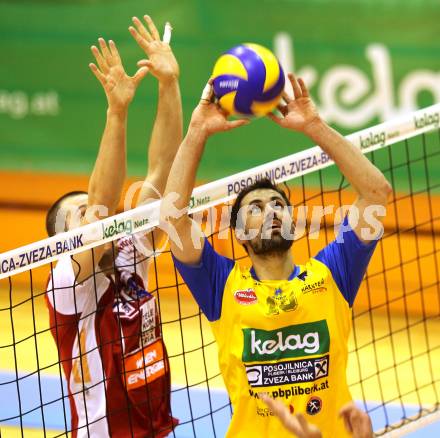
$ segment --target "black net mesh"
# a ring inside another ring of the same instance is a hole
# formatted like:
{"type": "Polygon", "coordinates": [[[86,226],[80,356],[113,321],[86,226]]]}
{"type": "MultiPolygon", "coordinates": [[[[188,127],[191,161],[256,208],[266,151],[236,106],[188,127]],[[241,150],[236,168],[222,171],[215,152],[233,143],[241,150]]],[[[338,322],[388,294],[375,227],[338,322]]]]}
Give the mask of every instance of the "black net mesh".
{"type": "MultiPolygon", "coordinates": [[[[368,156],[384,173],[394,188],[385,223],[384,235],[376,250],[354,305],[353,324],[347,375],[353,398],[360,401],[372,418],[375,429],[380,435],[439,409],[440,375],[440,291],[439,287],[440,207],[440,132],[433,132],[372,152],[368,156]]],[[[113,298],[103,303],[97,278],[101,268],[96,267],[92,299],[96,315],[82,312],[72,323],[76,326],[77,353],[65,356],[58,354],[54,339],[61,345],[68,342],[63,325],[67,321],[49,320],[45,294],[47,278],[56,266],[51,264],[0,281],[0,421],[3,436],[64,436],[72,431],[72,414],[63,370],[68,362],[79,384],[75,392],[86,405],[83,423],[77,423],[77,434],[91,436],[95,426],[103,423],[114,424],[116,417],[127,422],[127,436],[134,436],[137,422],[150,422],[151,436],[158,436],[172,424],[171,416],[154,428],[151,422],[158,414],[157,400],[168,403],[162,392],[170,382],[163,382],[160,395],[151,385],[144,385],[144,396],[132,401],[126,393],[115,407],[91,418],[87,401],[94,393],[117,382],[121,387],[121,376],[107,376],[103,364],[100,380],[92,376],[95,364],[89,362],[94,352],[100,355],[108,348],[128,348],[130,335],[139,339],[149,327],[140,325],[128,335],[123,332],[121,319],[116,317],[113,336],[102,333],[93,347],[81,341],[81,325],[119,304],[113,298]],[[146,414],[143,420],[135,416],[139,410],[146,414]]],[[[148,279],[138,268],[146,263],[145,256],[135,250],[132,277],[146,281],[134,286],[131,305],[142,305],[153,295],[160,315],[160,327],[166,349],[161,356],[147,363],[152,366],[160,363],[171,370],[171,415],[179,420],[179,425],[169,435],[179,437],[224,437],[232,411],[218,367],[216,346],[208,324],[174,267],[169,250],[165,247],[148,265],[148,279]]],[[[355,195],[334,166],[291,181],[286,187],[293,205],[298,235],[293,247],[296,263],[303,263],[334,238],[335,214],[339,206],[352,204],[355,195]],[[320,222],[322,231],[317,231],[313,217],[313,206],[327,206],[327,212],[320,222]]],[[[226,206],[220,205],[203,213],[203,223],[213,247],[222,254],[249,265],[246,253],[236,242],[231,229],[221,225],[226,206]]],[[[116,286],[120,280],[116,263],[117,242],[113,242],[111,272],[116,286]]],[[[124,376],[130,373],[130,362],[122,362],[120,371],[124,376]]],[[[151,351],[145,349],[141,351],[144,362],[151,351]]],[[[122,307],[128,316],[132,310],[122,307]]]]}

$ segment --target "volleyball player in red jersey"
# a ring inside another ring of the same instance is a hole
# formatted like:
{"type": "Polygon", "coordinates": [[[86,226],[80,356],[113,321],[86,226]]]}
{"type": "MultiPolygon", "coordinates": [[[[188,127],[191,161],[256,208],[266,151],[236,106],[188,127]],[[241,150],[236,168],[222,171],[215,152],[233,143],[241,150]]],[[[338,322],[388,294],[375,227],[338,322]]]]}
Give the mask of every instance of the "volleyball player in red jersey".
{"type": "MultiPolygon", "coordinates": [[[[152,234],[121,238],[114,245],[104,245],[77,255],[61,257],[51,273],[46,294],[50,317],[50,324],[67,382],[72,421],[71,427],[72,437],[165,437],[177,424],[170,411],[170,376],[168,359],[162,338],[158,309],[153,295],[147,292],[147,258],[137,251],[140,245],[147,246],[152,234]]],[[[95,206],[106,206],[108,216],[115,214],[122,190],[126,171],[126,125],[129,105],[140,82],[149,71],[159,82],[158,108],[148,151],[148,176],[139,196],[138,204],[151,200],[163,192],[176,151],[182,139],[182,108],[178,81],[179,67],[168,43],[160,40],[159,34],[150,17],[144,16],[148,29],[135,17],[129,30],[149,58],[138,63],[140,67],[132,78],[126,74],[115,44],[99,39],[100,48],[92,47],[97,65],[91,64],[90,68],[104,88],[108,103],[106,124],[94,169],[89,181],[89,192],[72,192],[59,199],[48,212],[46,223],[49,236],[98,219],[104,215],[95,206]]],[[[154,231],[155,242],[159,238],[158,231],[154,231]]]]}

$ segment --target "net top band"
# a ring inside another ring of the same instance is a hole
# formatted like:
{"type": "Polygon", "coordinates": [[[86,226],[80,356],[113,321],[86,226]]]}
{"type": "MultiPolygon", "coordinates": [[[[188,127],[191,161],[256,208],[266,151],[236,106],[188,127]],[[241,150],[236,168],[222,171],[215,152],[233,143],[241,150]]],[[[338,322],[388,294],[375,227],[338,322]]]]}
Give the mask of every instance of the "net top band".
{"type": "MultiPolygon", "coordinates": [[[[121,213],[104,219],[0,254],[0,280],[53,261],[63,254],[71,255],[103,244],[129,234],[150,230],[158,225],[159,219],[160,200],[121,213]]],[[[240,190],[260,179],[267,178],[279,183],[291,180],[334,164],[328,155],[318,146],[310,148],[203,185],[194,189],[190,203],[190,214],[233,200],[240,190]]],[[[436,104],[346,136],[352,143],[366,153],[390,146],[401,141],[439,128],[440,112],[440,104],[436,104]]]]}

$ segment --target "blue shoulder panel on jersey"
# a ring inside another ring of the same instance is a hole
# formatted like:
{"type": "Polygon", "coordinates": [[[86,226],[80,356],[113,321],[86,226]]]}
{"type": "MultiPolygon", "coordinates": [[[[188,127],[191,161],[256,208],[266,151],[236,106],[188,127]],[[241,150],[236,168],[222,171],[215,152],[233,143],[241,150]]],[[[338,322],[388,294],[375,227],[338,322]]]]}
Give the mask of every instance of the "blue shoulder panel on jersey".
{"type": "Polygon", "coordinates": [[[345,217],[343,223],[344,229],[351,228],[343,233],[343,240],[341,237],[342,226],[339,237],[320,251],[314,258],[325,264],[329,269],[339,289],[348,303],[352,307],[359,288],[366,271],[368,265],[377,243],[377,240],[367,243],[362,242],[348,224],[348,217],[345,217]]]}
{"type": "Polygon", "coordinates": [[[222,300],[226,281],[234,266],[234,261],[218,254],[212,247],[208,240],[205,237],[204,246],[200,262],[195,265],[184,264],[172,256],[176,267],[198,304],[209,321],[215,321],[219,319],[221,315],[222,300]]]}

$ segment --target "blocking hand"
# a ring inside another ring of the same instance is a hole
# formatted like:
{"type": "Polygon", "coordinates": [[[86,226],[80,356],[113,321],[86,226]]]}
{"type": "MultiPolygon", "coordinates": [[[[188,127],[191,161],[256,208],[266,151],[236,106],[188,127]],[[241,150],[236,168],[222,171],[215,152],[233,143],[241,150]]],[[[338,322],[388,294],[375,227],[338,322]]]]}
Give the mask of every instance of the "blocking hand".
{"type": "Polygon", "coordinates": [[[136,27],[130,26],[129,31],[139,45],[147,55],[149,59],[145,59],[138,62],[138,66],[147,66],[151,72],[159,81],[166,82],[175,79],[179,77],[179,66],[168,42],[161,41],[159,33],[152,19],[148,15],[144,15],[144,19],[148,27],[148,30],[137,17],[133,17],[133,22],[136,27]]]}
{"type": "Polygon", "coordinates": [[[99,38],[99,50],[95,45],[90,48],[96,60],[97,65],[93,63],[88,64],[90,68],[103,87],[108,101],[109,107],[118,110],[126,109],[132,100],[139,84],[148,72],[148,67],[140,67],[132,78],[126,74],[118,51],[114,42],[111,39],[107,45],[103,38],[99,38]]]}

